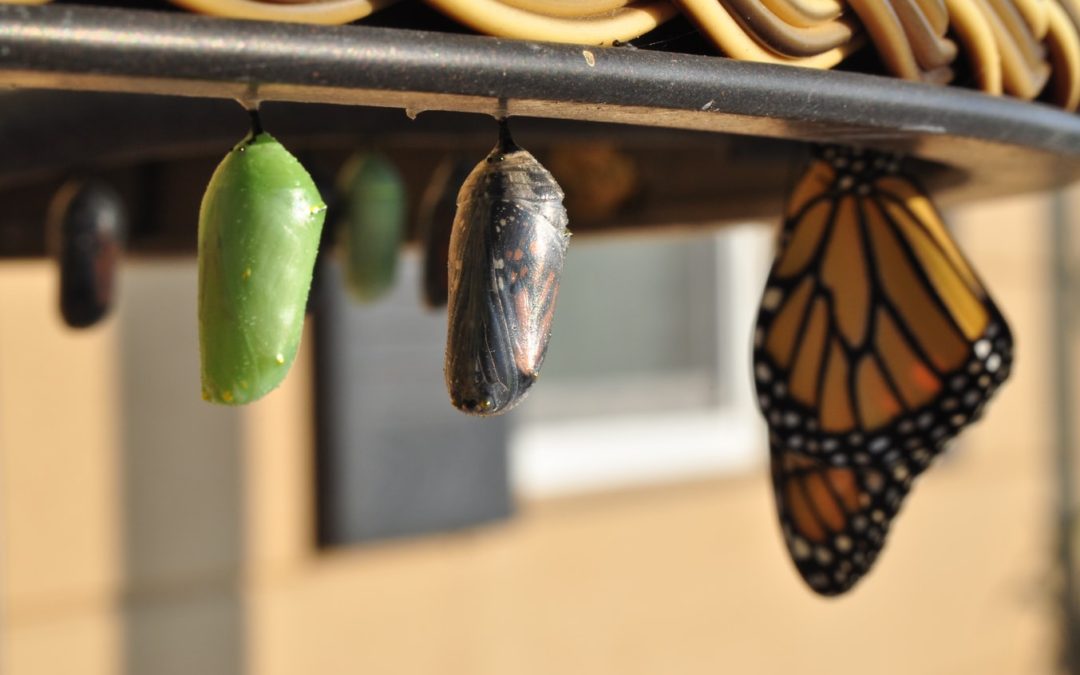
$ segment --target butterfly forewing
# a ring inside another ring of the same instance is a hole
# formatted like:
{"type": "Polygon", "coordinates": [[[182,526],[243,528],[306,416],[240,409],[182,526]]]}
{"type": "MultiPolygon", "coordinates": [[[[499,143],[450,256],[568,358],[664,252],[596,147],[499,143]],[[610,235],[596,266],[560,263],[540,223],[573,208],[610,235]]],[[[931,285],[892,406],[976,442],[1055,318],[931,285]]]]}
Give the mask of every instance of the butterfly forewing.
{"type": "Polygon", "coordinates": [[[979,417],[986,402],[1010,372],[1013,342],[1006,322],[948,232],[928,197],[889,155],[829,147],[815,159],[790,199],[777,257],[765,289],[755,333],[754,374],[760,406],[769,425],[773,471],[780,516],[791,553],[801,574],[815,590],[829,595],[845,591],[868,569],[884,541],[884,534],[912,480],[960,430],[979,417]],[[868,518],[874,527],[854,528],[868,518]]]}

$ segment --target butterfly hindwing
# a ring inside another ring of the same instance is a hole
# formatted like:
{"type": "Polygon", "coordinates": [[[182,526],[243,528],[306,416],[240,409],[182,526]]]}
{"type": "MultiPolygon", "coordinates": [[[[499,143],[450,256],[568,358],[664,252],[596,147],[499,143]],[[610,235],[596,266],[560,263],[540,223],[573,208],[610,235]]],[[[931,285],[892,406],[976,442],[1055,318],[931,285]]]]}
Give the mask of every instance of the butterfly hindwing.
{"type": "Polygon", "coordinates": [[[802,453],[775,448],[772,459],[775,494],[786,544],[801,575],[815,591],[824,595],[836,595],[849,589],[874,563],[884,542],[889,525],[919,468],[914,460],[898,458],[892,463],[867,463],[863,465],[835,466],[802,453]]]}

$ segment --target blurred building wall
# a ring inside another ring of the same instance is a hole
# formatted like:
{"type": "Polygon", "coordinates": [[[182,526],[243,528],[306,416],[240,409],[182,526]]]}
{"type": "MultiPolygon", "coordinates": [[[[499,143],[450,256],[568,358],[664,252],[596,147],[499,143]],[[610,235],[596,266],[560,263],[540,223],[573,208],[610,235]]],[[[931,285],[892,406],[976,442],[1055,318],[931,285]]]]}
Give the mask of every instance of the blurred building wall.
{"type": "Polygon", "coordinates": [[[779,539],[766,471],[568,498],[523,502],[519,517],[500,526],[353,549],[319,553],[312,546],[310,367],[304,354],[281,390],[246,410],[218,410],[198,400],[192,263],[134,263],[125,268],[121,310],[111,322],[86,334],[67,333],[58,324],[52,268],[43,263],[4,264],[0,270],[0,660],[4,675],[160,673],[291,675],[312,673],[445,674],[865,673],[1054,673],[1058,646],[1052,528],[1054,515],[1046,199],[1027,199],[985,204],[953,214],[963,244],[1011,321],[1019,344],[1013,380],[989,409],[987,418],[917,483],[874,572],[850,596],[830,601],[815,598],[798,581],[779,539]]]}

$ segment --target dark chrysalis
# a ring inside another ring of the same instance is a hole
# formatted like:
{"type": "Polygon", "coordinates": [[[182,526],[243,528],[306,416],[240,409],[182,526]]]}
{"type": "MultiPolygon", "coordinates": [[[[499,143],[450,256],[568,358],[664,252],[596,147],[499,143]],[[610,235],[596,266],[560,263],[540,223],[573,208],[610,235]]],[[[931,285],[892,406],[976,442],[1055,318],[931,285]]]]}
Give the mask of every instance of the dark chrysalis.
{"type": "Polygon", "coordinates": [[[423,259],[423,301],[432,309],[446,306],[448,298],[448,260],[451,234],[457,205],[456,200],[461,187],[473,167],[472,163],[461,159],[448,159],[437,167],[418,209],[418,218],[423,259]]]}
{"type": "Polygon", "coordinates": [[[393,287],[406,219],[406,190],[400,173],[386,158],[374,153],[363,153],[353,157],[342,170],[339,183],[344,205],[344,227],[341,232],[347,285],[355,299],[362,302],[369,302],[380,298],[393,287]]]}
{"type": "Polygon", "coordinates": [[[452,405],[469,414],[490,415],[505,412],[520,402],[538,376],[546,351],[569,234],[562,190],[552,176],[531,154],[515,145],[503,120],[498,145],[470,174],[460,190],[450,243],[448,333],[445,374],[452,405]]]}
{"type": "Polygon", "coordinates": [[[126,228],[126,213],[120,196],[109,186],[100,181],[70,181],[61,187],[50,206],[47,227],[49,248],[59,265],[60,307],[63,320],[70,327],[83,328],[95,325],[106,315],[113,303],[116,271],[126,228]]]}

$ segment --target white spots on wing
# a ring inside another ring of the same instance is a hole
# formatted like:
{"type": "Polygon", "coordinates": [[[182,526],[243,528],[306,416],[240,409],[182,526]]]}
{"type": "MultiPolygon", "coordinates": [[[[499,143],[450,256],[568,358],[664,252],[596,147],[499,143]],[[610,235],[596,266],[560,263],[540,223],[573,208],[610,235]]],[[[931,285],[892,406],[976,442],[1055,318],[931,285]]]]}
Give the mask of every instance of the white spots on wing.
{"type": "Polygon", "coordinates": [[[817,562],[822,565],[825,566],[831,565],[833,561],[833,554],[828,548],[821,546],[816,546],[814,552],[814,556],[817,562]]]}
{"type": "Polygon", "coordinates": [[[783,297],[783,293],[781,289],[775,287],[767,288],[763,295],[761,303],[761,308],[771,311],[776,309],[780,304],[783,297]]]}
{"type": "Polygon", "coordinates": [[[797,560],[803,560],[809,558],[811,554],[811,548],[806,540],[797,536],[791,537],[790,548],[793,557],[797,560]]]}
{"type": "Polygon", "coordinates": [[[767,383],[772,379],[772,371],[765,363],[759,363],[755,368],[755,374],[758,380],[758,381],[767,383]]]}
{"type": "Polygon", "coordinates": [[[889,437],[881,436],[874,439],[869,443],[868,448],[871,453],[880,453],[887,449],[890,445],[889,437]]]}

